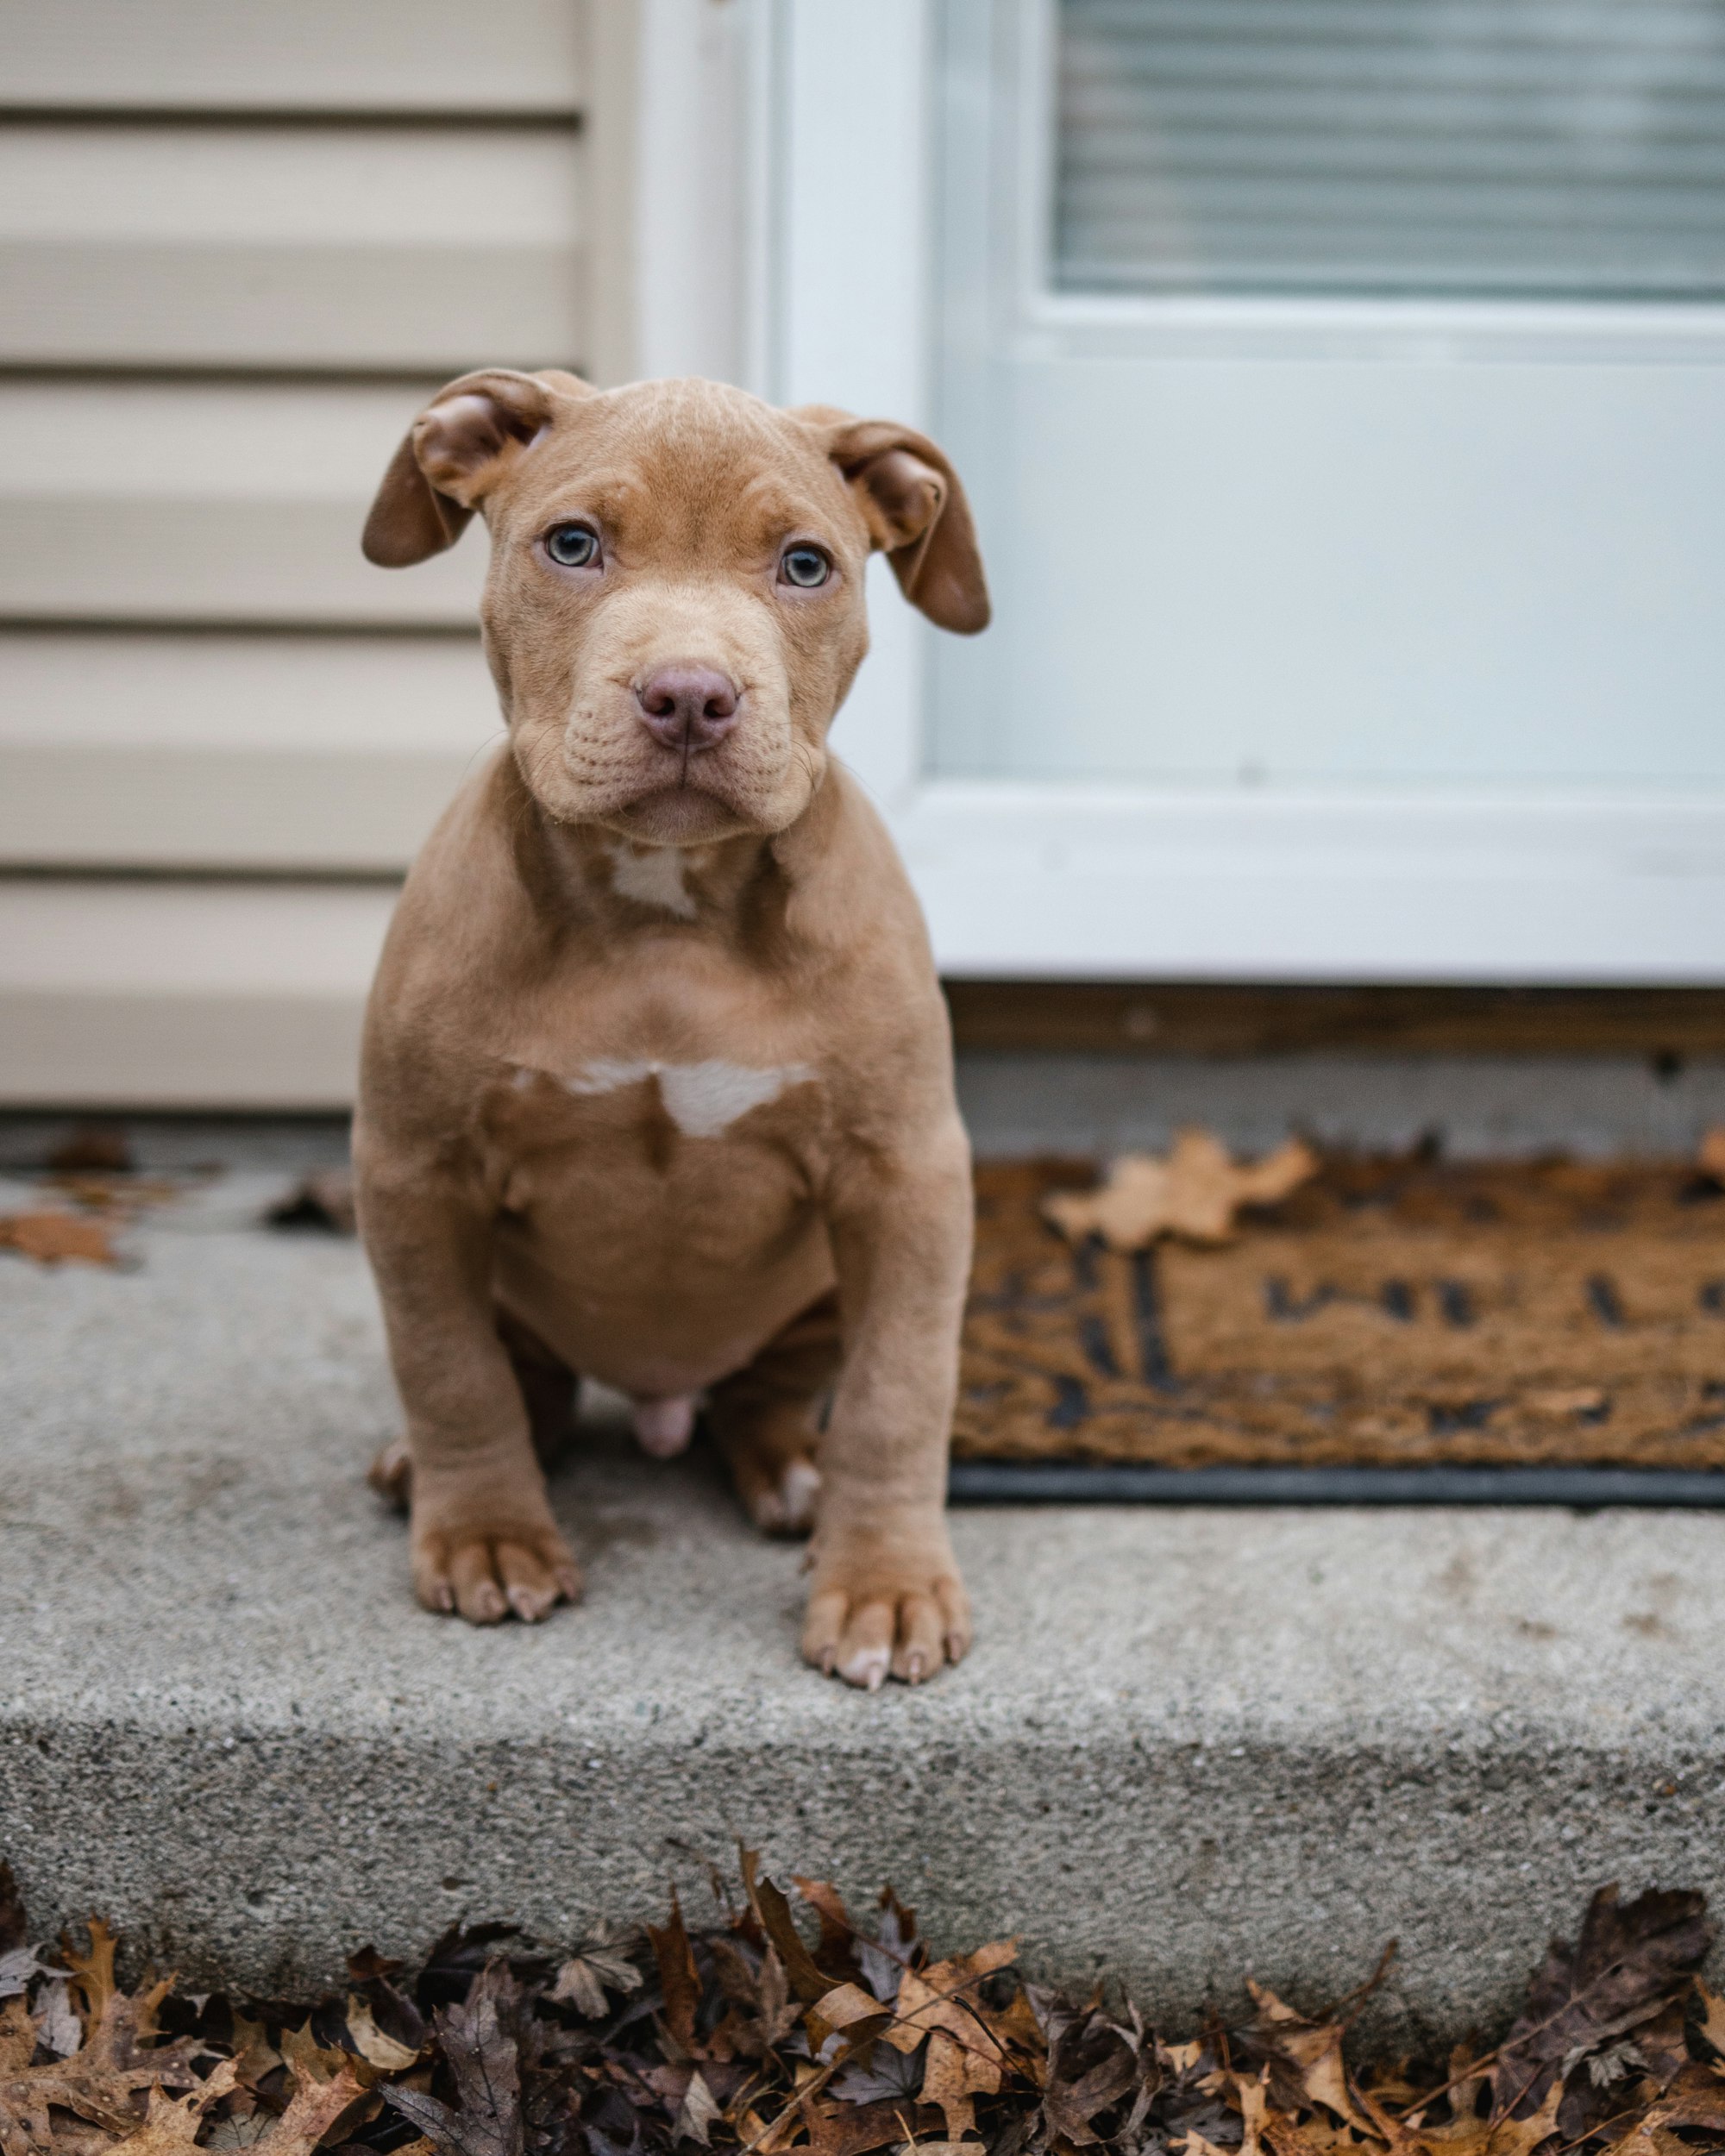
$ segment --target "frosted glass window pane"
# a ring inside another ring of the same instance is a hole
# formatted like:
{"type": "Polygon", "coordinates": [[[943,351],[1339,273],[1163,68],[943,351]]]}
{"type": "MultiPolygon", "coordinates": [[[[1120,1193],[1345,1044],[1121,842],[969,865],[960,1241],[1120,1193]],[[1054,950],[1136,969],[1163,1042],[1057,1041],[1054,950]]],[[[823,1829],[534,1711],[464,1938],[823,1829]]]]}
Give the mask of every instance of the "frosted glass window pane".
{"type": "Polygon", "coordinates": [[[1054,283],[1066,291],[1715,300],[1725,295],[1725,0],[1058,0],[1059,96],[1054,239],[1054,283]]]}

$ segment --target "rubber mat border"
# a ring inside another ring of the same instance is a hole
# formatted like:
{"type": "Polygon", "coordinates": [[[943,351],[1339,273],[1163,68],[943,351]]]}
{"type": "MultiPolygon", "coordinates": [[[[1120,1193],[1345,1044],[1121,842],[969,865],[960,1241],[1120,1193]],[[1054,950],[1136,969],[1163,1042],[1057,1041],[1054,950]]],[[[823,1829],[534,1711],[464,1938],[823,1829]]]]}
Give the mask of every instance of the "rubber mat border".
{"type": "Polygon", "coordinates": [[[1228,1466],[1178,1469],[1131,1463],[963,1459],[950,1463],[948,1493],[953,1505],[1084,1503],[1307,1507],[1538,1506],[1590,1509],[1609,1507],[1725,1508],[1725,1471],[1552,1465],[1521,1467],[1228,1466]]]}

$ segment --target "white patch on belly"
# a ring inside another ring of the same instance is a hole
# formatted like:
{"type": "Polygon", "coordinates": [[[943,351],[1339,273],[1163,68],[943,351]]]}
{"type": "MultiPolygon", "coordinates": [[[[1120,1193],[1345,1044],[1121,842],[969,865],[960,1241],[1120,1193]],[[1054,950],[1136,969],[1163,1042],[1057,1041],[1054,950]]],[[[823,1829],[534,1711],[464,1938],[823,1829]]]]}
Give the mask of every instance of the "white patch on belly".
{"type": "Polygon", "coordinates": [[[584,1096],[601,1095],[656,1076],[667,1112],[684,1136],[697,1138],[718,1137],[741,1116],[775,1099],[788,1087],[812,1081],[816,1074],[809,1065],[800,1063],[763,1069],[742,1066],[715,1059],[688,1064],[667,1064],[656,1061],[599,1059],[560,1081],[570,1094],[584,1096]]]}
{"type": "Polygon", "coordinates": [[[613,887],[620,894],[638,903],[658,906],[681,918],[694,919],[698,911],[696,902],[686,887],[683,849],[674,846],[649,847],[637,852],[625,841],[612,846],[613,887]]]}

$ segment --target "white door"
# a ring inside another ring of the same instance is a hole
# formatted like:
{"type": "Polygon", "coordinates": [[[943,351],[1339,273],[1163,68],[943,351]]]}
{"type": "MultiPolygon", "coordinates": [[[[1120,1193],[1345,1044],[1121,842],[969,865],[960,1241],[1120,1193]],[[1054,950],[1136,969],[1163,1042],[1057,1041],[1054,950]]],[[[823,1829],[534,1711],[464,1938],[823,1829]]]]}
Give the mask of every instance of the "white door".
{"type": "MultiPolygon", "coordinates": [[[[794,360],[834,320],[847,217],[864,268],[890,248],[916,266],[922,298],[850,297],[865,358],[885,313],[922,340],[925,417],[945,440],[975,495],[997,604],[996,627],[973,645],[921,640],[913,744],[884,756],[842,722],[894,812],[951,972],[1689,981],[1725,978],[1725,5],[1705,0],[950,0],[918,16],[883,4],[844,53],[845,0],[781,10],[792,92],[781,304],[794,360]],[[903,220],[904,157],[847,156],[851,184],[808,175],[869,70],[883,147],[920,116],[922,225],[903,220]]],[[[869,730],[893,741],[896,720],[877,701],[869,730]]],[[[797,394],[825,392],[791,363],[797,394]]]]}

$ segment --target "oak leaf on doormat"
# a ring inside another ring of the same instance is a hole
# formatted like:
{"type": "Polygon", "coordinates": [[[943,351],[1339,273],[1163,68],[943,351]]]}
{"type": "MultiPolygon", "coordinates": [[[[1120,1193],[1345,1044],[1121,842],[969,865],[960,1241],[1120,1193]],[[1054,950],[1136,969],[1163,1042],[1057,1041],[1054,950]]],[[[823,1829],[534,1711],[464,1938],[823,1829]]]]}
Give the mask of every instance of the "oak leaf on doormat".
{"type": "Polygon", "coordinates": [[[1227,1242],[1234,1233],[1237,1215],[1243,1208],[1277,1205],[1319,1171],[1318,1155],[1298,1138],[1290,1139],[1255,1163],[1238,1164],[1214,1135],[1199,1127],[1181,1130],[1169,1155],[1127,1154],[1113,1161],[1101,1186],[1090,1193],[1056,1192],[1044,1199],[1043,1213],[1075,1244],[1097,1235],[1114,1251],[1138,1251],[1164,1235],[1204,1245],[1227,1242]]]}

